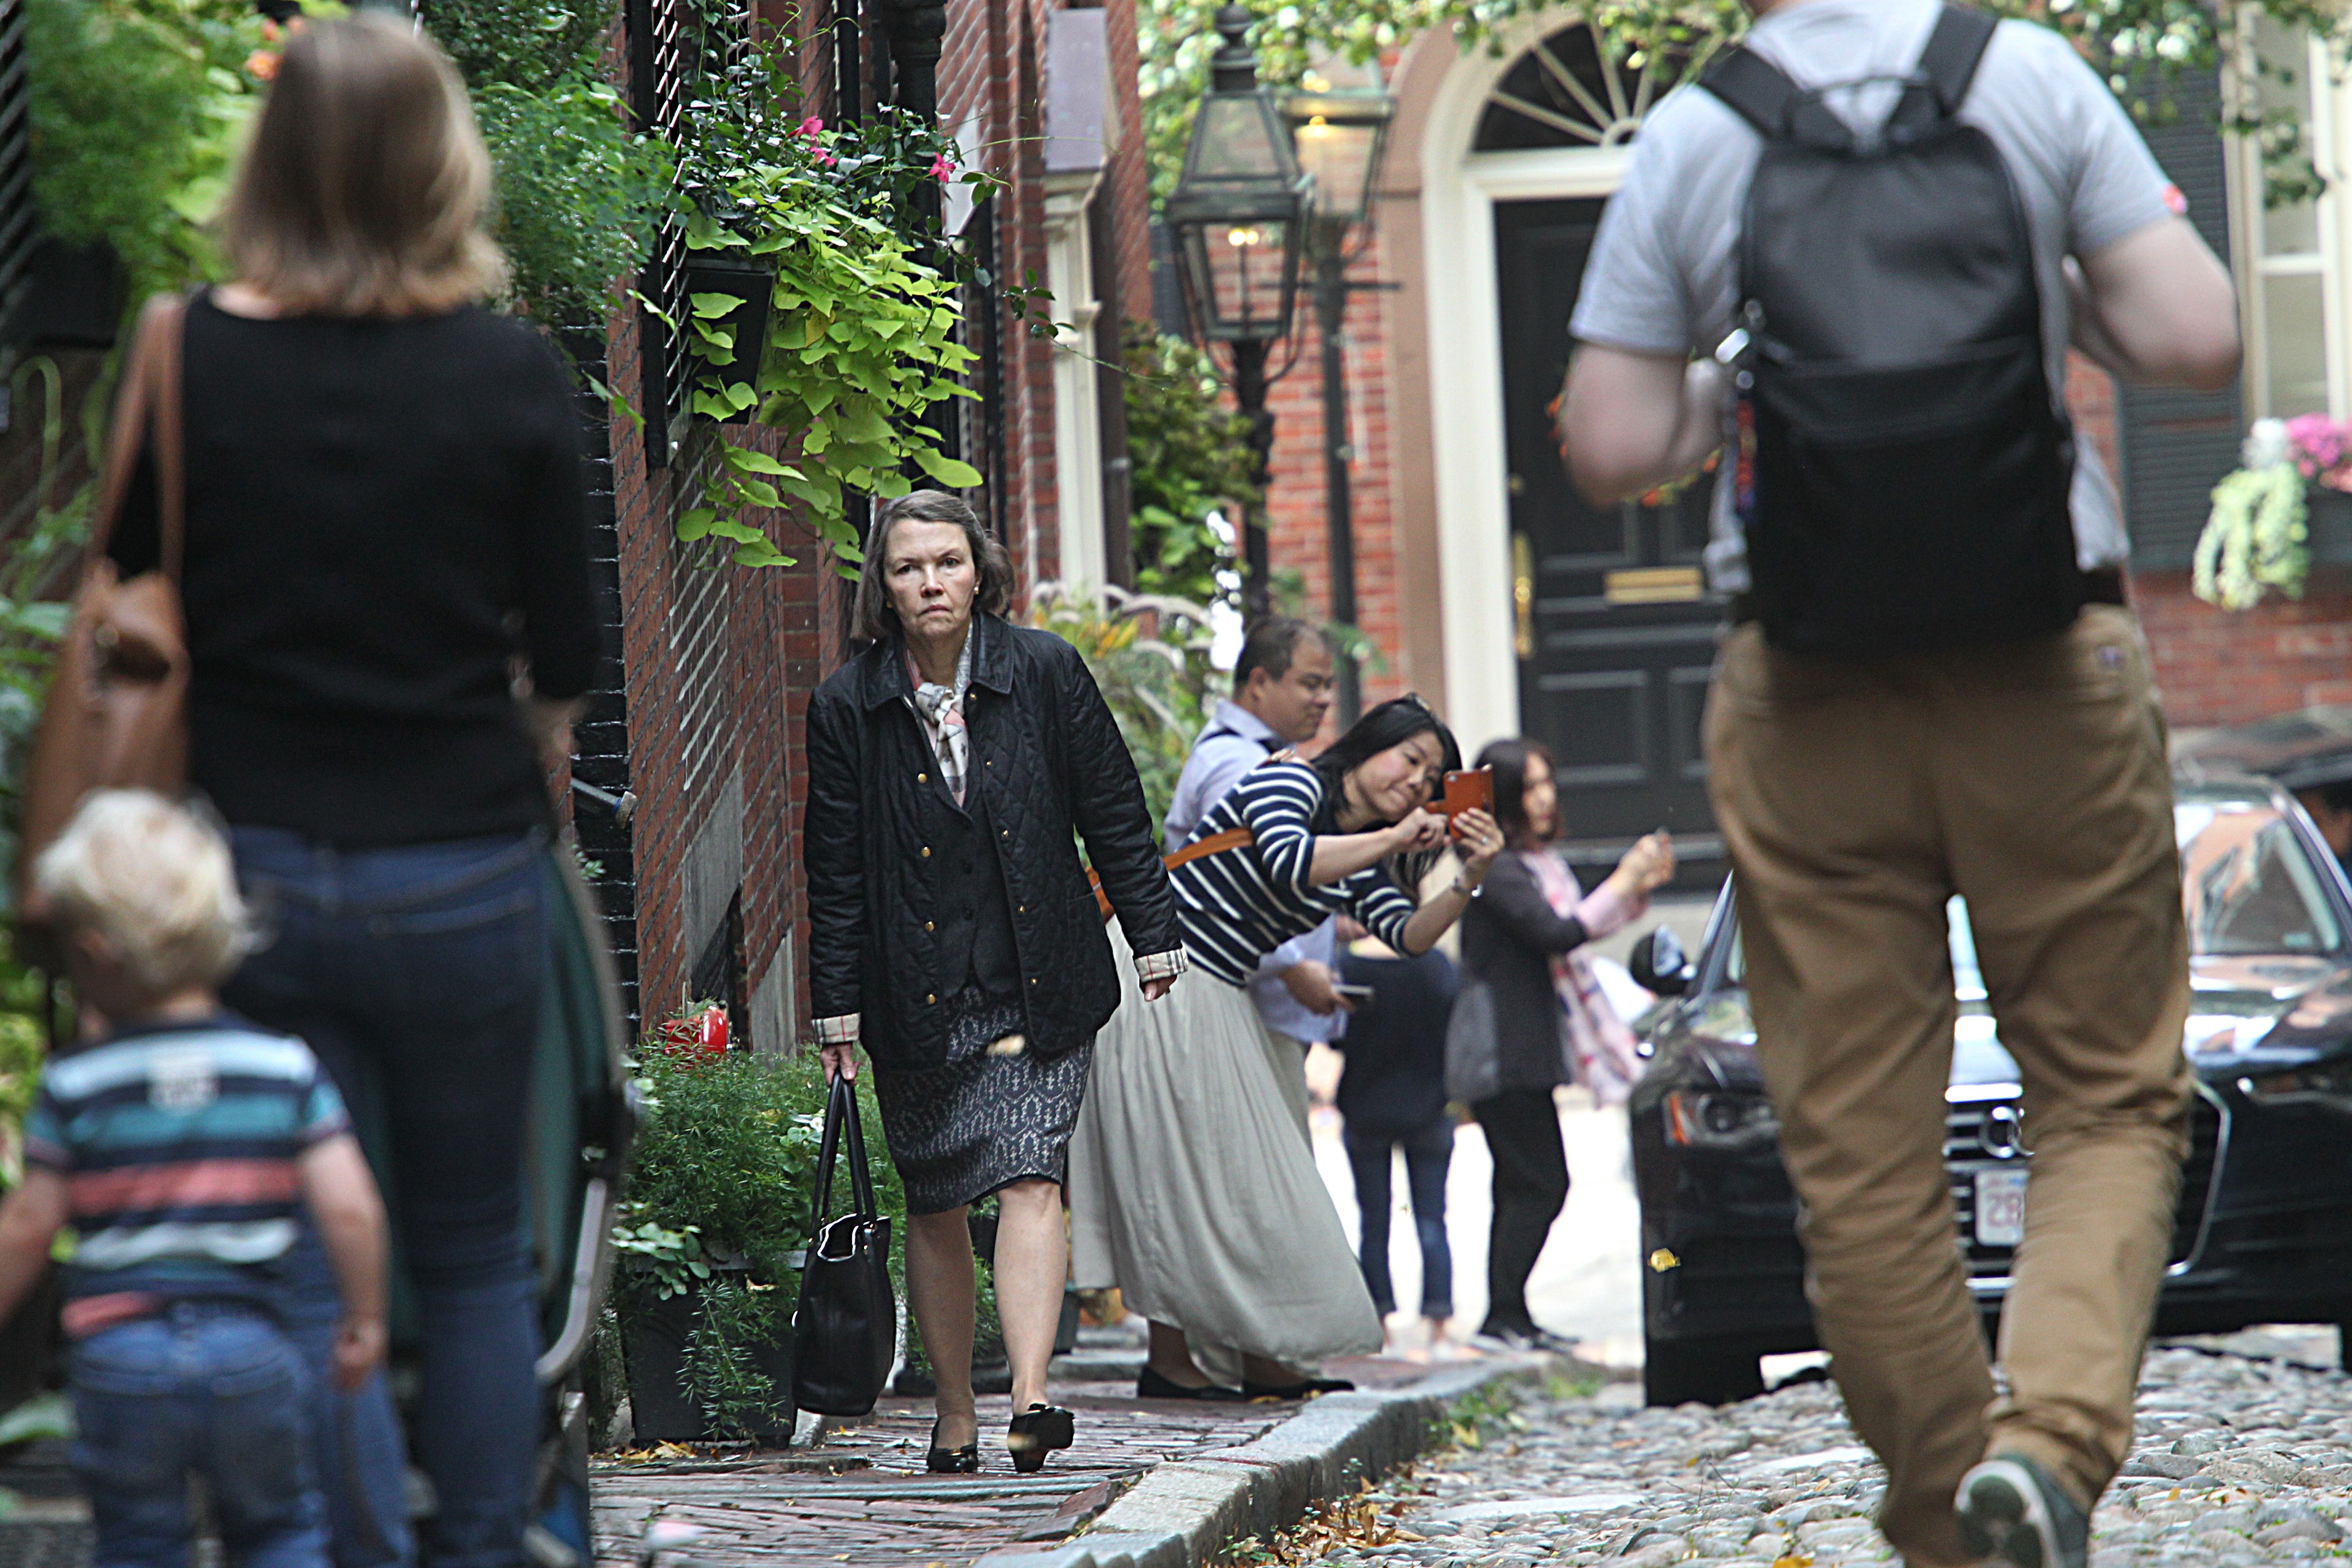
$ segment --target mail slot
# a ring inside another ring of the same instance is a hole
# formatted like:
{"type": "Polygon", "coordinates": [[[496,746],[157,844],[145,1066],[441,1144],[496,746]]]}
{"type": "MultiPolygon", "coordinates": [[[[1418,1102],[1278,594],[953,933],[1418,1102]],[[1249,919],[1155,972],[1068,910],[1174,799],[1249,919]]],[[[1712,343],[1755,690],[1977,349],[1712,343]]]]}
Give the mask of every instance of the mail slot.
{"type": "Polygon", "coordinates": [[[1604,596],[1610,604],[1616,605],[1696,601],[1705,595],[1700,570],[1696,567],[1664,567],[1614,571],[1604,574],[1604,596]]]}

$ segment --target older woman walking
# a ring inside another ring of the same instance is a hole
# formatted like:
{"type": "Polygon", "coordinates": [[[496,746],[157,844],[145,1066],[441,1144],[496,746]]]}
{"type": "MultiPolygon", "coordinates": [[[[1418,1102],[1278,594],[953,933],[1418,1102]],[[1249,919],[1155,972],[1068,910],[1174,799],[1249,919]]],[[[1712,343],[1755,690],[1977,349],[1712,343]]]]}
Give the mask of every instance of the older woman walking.
{"type": "Polygon", "coordinates": [[[992,1193],[1001,1200],[993,1269],[1015,1409],[1004,1443],[1024,1472],[1074,1440],[1071,1413],[1046,1404],[1046,1372],[1065,1282],[1066,1252],[1060,1189],[1097,1032],[1120,1005],[1121,984],[1072,837],[1076,830],[1132,939],[1139,998],[1156,1002],[1185,967],[1172,902],[1137,773],[1110,712],[1076,648],[1053,634],[1008,625],[1011,563],[961,500],[921,490],[885,505],[868,538],[855,613],[870,647],[820,687],[808,711],[811,792],[804,819],[814,1013],[828,1074],[854,1071],[858,1045],[872,1058],[888,1144],[907,1191],[908,1294],[939,1383],[929,1468],[966,1473],[981,1468],[971,1370],[976,1288],[966,1208],[992,1193]]]}
{"type": "Polygon", "coordinates": [[[1196,826],[1190,845],[1208,849],[1171,873],[1185,949],[1205,973],[1162,1009],[1122,1008],[1098,1040],[1093,1084],[1080,1121],[1071,1182],[1077,1283],[1117,1287],[1151,1325],[1150,1354],[1138,1385],[1140,1397],[1239,1399],[1248,1394],[1296,1396],[1318,1386],[1288,1364],[1381,1349],[1381,1325],[1332,1203],[1291,1115],[1279,1074],[1297,1072],[1296,1054],[1280,1062],[1245,989],[1265,954],[1337,913],[1351,914],[1398,952],[1423,954],[1470,904],[1504,837],[1487,813],[1464,812],[1450,826],[1463,865],[1451,885],[1418,903],[1420,876],[1449,837],[1448,820],[1427,810],[1444,770],[1460,765],[1455,740],[1428,707],[1409,697],[1378,705],[1310,763],[1272,761],[1244,775],[1196,826]],[[1244,1389],[1213,1384],[1192,1357],[1194,1339],[1241,1351],[1244,1389]]]}

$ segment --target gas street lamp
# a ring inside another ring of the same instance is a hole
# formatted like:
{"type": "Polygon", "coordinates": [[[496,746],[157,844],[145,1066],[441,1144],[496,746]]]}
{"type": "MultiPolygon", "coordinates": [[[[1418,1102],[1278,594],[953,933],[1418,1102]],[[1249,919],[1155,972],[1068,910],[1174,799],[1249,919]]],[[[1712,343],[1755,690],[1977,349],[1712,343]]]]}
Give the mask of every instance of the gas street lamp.
{"type": "MultiPolygon", "coordinates": [[[[1349,231],[1369,235],[1371,207],[1395,100],[1381,83],[1376,67],[1368,67],[1361,84],[1337,86],[1325,75],[1311,72],[1283,106],[1294,131],[1297,160],[1313,180],[1305,241],[1314,266],[1314,290],[1320,345],[1331,620],[1352,635],[1357,616],[1349,463],[1354,455],[1349,434],[1344,355],[1349,231]]],[[[1340,722],[1351,723],[1361,712],[1359,670],[1351,649],[1342,649],[1336,661],[1340,722]]]]}
{"type": "MultiPolygon", "coordinates": [[[[1299,167],[1289,133],[1270,92],[1257,82],[1255,56],[1244,40],[1252,16],[1239,5],[1220,9],[1215,26],[1224,43],[1212,59],[1212,88],[1199,106],[1179,184],[1164,204],[1164,216],[1174,239],[1189,312],[1198,336],[1230,345],[1236,400],[1248,425],[1254,479],[1262,491],[1268,479],[1274,419],[1265,407],[1267,351],[1290,331],[1301,265],[1302,227],[1311,181],[1299,167]]],[[[1263,518],[1253,511],[1244,529],[1247,605],[1254,614],[1268,608],[1268,551],[1263,518]]]]}

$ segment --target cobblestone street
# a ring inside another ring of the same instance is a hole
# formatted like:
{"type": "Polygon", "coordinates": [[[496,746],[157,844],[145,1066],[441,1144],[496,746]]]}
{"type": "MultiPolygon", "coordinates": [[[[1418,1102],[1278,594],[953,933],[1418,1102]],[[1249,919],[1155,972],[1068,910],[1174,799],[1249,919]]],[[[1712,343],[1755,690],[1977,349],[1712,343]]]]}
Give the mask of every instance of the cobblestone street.
{"type": "MultiPolygon", "coordinates": [[[[1612,1383],[1592,1395],[1536,1395],[1486,1426],[1483,1443],[1441,1454],[1388,1489],[1382,1521],[1402,1527],[1389,1543],[1341,1545],[1309,1562],[1418,1568],[1509,1568],[1548,1563],[1653,1568],[1696,1559],[1732,1568],[1831,1568],[1895,1561],[1868,1520],[1884,1480],[1849,1427],[1832,1385],[1807,1381],[1724,1409],[1641,1409],[1634,1385],[1612,1383]]],[[[2093,1568],[2148,1564],[2183,1568],[2345,1558],[2352,1525],[2352,1382],[2338,1373],[2231,1351],[2168,1346],[2149,1356],[2139,1398],[2140,1434],[2134,1456],[2095,1518],[2093,1568]]]]}

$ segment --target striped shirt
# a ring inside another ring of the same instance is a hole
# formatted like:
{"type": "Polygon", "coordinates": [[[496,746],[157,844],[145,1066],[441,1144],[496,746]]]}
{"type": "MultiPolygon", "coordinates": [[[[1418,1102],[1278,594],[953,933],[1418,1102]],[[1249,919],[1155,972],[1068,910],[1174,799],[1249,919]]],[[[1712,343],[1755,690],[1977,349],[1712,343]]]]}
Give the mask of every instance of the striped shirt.
{"type": "MultiPolygon", "coordinates": [[[[1187,950],[1195,963],[1232,985],[1245,986],[1266,952],[1339,913],[1351,914],[1391,947],[1403,952],[1403,929],[1417,907],[1377,863],[1334,883],[1314,886],[1307,880],[1326,790],[1321,775],[1303,763],[1259,766],[1246,774],[1202,817],[1192,835],[1195,840],[1242,826],[1254,834],[1253,845],[1200,857],[1170,873],[1187,950]]],[[[1322,833],[1337,832],[1327,821],[1322,833]]]]}
{"type": "Polygon", "coordinates": [[[276,1295],[273,1265],[296,1240],[301,1195],[297,1160],[309,1149],[350,1129],[335,1087],[303,1042],[223,1017],[142,1026],[48,1064],[24,1130],[26,1163],[63,1176],[78,1241],[67,1279],[66,1327],[79,1337],[184,1300],[245,1300],[267,1307],[276,1295]]]}

